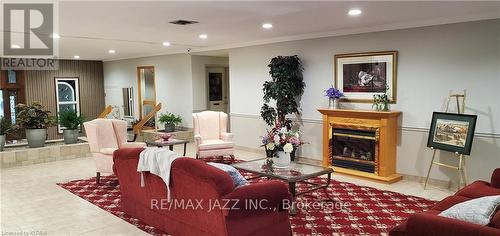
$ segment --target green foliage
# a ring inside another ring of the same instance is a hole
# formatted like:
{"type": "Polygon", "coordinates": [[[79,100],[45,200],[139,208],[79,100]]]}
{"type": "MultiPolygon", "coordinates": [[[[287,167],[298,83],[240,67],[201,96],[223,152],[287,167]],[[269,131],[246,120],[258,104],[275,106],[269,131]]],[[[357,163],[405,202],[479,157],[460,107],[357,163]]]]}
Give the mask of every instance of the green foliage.
{"type": "Polygon", "coordinates": [[[172,113],[168,112],[160,114],[159,119],[159,123],[173,124],[176,125],[180,124],[182,121],[182,119],[180,115],[176,115],[172,113]]]}
{"type": "Polygon", "coordinates": [[[386,87],[386,91],[382,94],[379,94],[373,95],[373,99],[374,99],[372,107],[373,108],[378,111],[389,111],[389,101],[387,93],[388,89],[388,87],[386,87]]]}
{"type": "Polygon", "coordinates": [[[277,121],[280,125],[287,123],[285,116],[288,114],[300,114],[299,104],[300,98],[304,91],[305,85],[302,74],[303,68],[300,60],[297,55],[293,56],[280,56],[273,58],[268,66],[270,69],[269,73],[272,77],[272,81],[267,81],[263,84],[264,100],[264,104],[261,109],[261,116],[268,125],[273,126],[277,121]],[[276,101],[276,107],[271,107],[269,104],[272,100],[276,101]]]}
{"type": "Polygon", "coordinates": [[[81,125],[85,122],[85,117],[80,115],[75,111],[65,111],[59,113],[59,124],[69,130],[76,130],[81,125]]]}
{"type": "Polygon", "coordinates": [[[5,135],[10,133],[12,129],[12,127],[11,123],[2,116],[0,116],[0,135],[5,135]]]}
{"type": "Polygon", "coordinates": [[[45,129],[55,125],[56,121],[55,117],[50,116],[51,111],[45,110],[45,107],[37,102],[33,102],[31,105],[19,104],[16,106],[17,110],[16,125],[18,128],[33,129],[45,129]]]}

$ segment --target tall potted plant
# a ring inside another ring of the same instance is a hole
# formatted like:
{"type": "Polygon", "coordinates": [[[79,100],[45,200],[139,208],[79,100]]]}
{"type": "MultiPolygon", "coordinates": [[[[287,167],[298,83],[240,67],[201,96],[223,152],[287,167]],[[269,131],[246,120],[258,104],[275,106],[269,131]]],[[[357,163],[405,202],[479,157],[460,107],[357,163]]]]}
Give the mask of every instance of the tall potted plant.
{"type": "Polygon", "coordinates": [[[181,119],[180,115],[176,115],[172,113],[168,112],[164,113],[159,115],[159,123],[164,123],[165,128],[165,132],[174,132],[175,130],[176,125],[180,124],[182,121],[182,117],[181,119]]]}
{"type": "Polygon", "coordinates": [[[300,111],[299,107],[301,95],[303,94],[305,86],[302,73],[303,69],[301,62],[297,55],[292,56],[280,56],[273,58],[268,66],[270,69],[269,73],[271,77],[271,81],[267,81],[263,84],[264,100],[264,104],[261,109],[261,116],[269,126],[273,126],[277,123],[290,129],[291,127],[291,122],[285,118],[287,114],[295,114],[300,115],[300,111]],[[273,99],[276,103],[277,106],[273,107],[269,104],[273,99]]]}
{"type": "Polygon", "coordinates": [[[6,120],[3,116],[0,116],[0,151],[3,151],[3,149],[5,145],[6,140],[6,136],[11,130],[12,126],[10,122],[6,120]]]}
{"type": "MultiPolygon", "coordinates": [[[[273,58],[268,66],[270,69],[269,73],[271,77],[271,81],[266,81],[263,85],[263,95],[264,104],[261,109],[261,116],[266,123],[267,124],[272,127],[276,127],[280,129],[283,127],[290,131],[292,127],[292,120],[285,118],[289,114],[293,114],[300,115],[300,100],[304,91],[305,85],[302,73],[303,69],[299,56],[295,55],[293,56],[280,56],[273,58]],[[270,105],[271,101],[275,101],[275,105],[274,107],[270,105]]],[[[291,160],[294,161],[296,148],[294,148],[290,154],[291,156],[291,160]]]]}
{"type": "Polygon", "coordinates": [[[31,105],[19,104],[16,106],[17,110],[16,125],[19,128],[24,128],[26,133],[26,137],[30,148],[41,147],[45,146],[45,142],[47,133],[47,128],[52,126],[56,124],[54,117],[50,116],[51,112],[45,109],[45,107],[37,102],[33,102],[31,105]]]}
{"type": "Polygon", "coordinates": [[[63,133],[64,143],[67,144],[73,144],[77,142],[78,141],[79,129],[80,125],[82,125],[85,120],[85,118],[77,113],[76,111],[65,111],[59,113],[59,124],[64,127],[63,133]]]}

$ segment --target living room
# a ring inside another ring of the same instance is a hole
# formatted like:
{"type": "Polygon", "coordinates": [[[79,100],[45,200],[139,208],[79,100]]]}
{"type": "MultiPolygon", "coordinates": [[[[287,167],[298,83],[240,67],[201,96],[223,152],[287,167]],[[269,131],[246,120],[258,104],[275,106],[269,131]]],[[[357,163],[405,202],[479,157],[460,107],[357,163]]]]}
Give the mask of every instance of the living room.
{"type": "Polygon", "coordinates": [[[500,92],[500,2],[377,2],[342,1],[244,2],[121,2],[49,1],[43,8],[36,4],[5,1],[2,6],[4,12],[1,83],[1,231],[7,235],[329,235],[500,235],[500,148],[499,140],[500,92]],[[50,27],[24,33],[21,12],[27,9],[38,11],[44,19],[51,19],[50,27]],[[30,46],[50,42],[51,52],[30,51],[30,46]]]}

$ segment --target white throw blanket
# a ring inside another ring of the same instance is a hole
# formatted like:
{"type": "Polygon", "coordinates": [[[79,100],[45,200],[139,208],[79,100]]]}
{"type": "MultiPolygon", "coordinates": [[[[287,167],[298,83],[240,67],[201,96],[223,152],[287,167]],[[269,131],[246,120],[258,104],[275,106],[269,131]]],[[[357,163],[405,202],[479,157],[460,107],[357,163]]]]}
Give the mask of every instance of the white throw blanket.
{"type": "Polygon", "coordinates": [[[171,165],[174,160],[180,156],[176,153],[165,148],[160,148],[152,147],[150,148],[145,148],[140,154],[137,171],[141,172],[141,187],[144,187],[144,177],[143,172],[147,171],[162,178],[167,188],[167,199],[170,203],[170,190],[169,186],[170,178],[171,165]]]}

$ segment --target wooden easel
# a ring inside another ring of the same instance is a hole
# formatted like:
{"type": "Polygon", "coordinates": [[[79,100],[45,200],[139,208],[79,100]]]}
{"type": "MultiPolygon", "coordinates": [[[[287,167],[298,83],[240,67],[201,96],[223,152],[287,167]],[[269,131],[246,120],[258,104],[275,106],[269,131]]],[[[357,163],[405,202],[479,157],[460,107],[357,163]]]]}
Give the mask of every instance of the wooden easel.
{"type": "MultiPolygon", "coordinates": [[[[467,185],[466,166],[465,155],[457,153],[454,154],[459,157],[459,161],[458,166],[450,165],[435,161],[436,149],[432,148],[433,152],[431,163],[429,167],[424,186],[424,189],[426,189],[428,182],[430,173],[433,165],[437,165],[457,170],[459,175],[458,184],[458,189],[462,188],[461,187],[461,182],[463,181],[464,186],[467,185]]],[[[448,97],[446,102],[446,106],[444,112],[448,112],[450,103],[452,100],[456,100],[457,112],[459,114],[463,114],[465,109],[466,90],[464,90],[463,94],[452,94],[450,93],[448,97]],[[460,100],[463,102],[460,104],[460,100]]]]}

